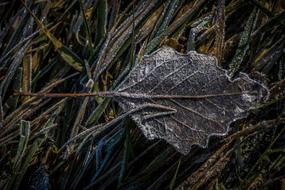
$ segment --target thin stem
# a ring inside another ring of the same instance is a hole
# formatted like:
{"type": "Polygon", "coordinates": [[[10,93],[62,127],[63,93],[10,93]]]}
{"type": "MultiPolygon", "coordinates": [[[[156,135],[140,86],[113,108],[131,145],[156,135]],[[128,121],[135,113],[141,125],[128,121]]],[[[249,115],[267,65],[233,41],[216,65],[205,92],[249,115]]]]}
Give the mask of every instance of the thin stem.
{"type": "Polygon", "coordinates": [[[254,94],[254,92],[242,92],[244,93],[239,92],[227,93],[216,94],[196,95],[167,95],[155,94],[135,93],[122,92],[108,91],[100,92],[88,93],[38,93],[18,92],[13,94],[16,96],[24,96],[45,97],[51,98],[70,97],[111,97],[109,98],[116,97],[121,97],[137,99],[202,99],[215,97],[234,96],[239,96],[243,94],[254,94]]]}
{"type": "Polygon", "coordinates": [[[100,92],[88,93],[90,92],[82,93],[35,93],[21,92],[17,92],[13,94],[16,96],[28,96],[39,97],[54,98],[71,97],[93,97],[91,96],[98,97],[114,97],[114,92],[110,91],[106,91],[104,92],[100,92]]]}

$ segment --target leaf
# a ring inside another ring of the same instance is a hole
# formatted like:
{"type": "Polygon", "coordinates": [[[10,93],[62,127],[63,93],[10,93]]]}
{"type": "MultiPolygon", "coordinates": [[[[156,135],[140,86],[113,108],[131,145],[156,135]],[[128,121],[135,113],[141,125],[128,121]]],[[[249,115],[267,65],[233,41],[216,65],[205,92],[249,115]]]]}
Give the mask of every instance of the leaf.
{"type": "Polygon", "coordinates": [[[131,114],[132,119],[135,121],[145,136],[149,139],[161,138],[165,140],[176,148],[180,153],[187,154],[190,150],[192,145],[198,145],[202,147],[206,147],[210,136],[217,135],[226,135],[230,124],[236,120],[247,116],[249,110],[254,107],[257,103],[268,96],[268,89],[261,84],[251,79],[245,74],[241,73],[239,77],[233,80],[227,75],[226,71],[218,66],[216,57],[200,54],[192,50],[187,54],[181,54],[168,47],[163,47],[152,54],[144,56],[141,63],[136,66],[129,75],[122,83],[115,94],[115,98],[123,109],[127,112],[131,110],[140,110],[131,114]]]}

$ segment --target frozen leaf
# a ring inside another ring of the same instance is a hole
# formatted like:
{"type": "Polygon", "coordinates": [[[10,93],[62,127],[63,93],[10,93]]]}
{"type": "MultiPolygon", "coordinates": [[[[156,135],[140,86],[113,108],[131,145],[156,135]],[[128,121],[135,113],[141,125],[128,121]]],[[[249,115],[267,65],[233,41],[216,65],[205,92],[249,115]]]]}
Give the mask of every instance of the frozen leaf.
{"type": "Polygon", "coordinates": [[[137,124],[145,136],[149,139],[161,138],[165,140],[176,148],[180,153],[187,154],[190,150],[192,145],[196,144],[202,147],[206,147],[210,136],[215,135],[226,135],[230,124],[236,120],[247,116],[249,110],[254,107],[257,103],[268,96],[268,91],[266,87],[251,79],[245,74],[241,73],[238,78],[231,80],[226,71],[218,66],[216,58],[211,56],[205,55],[192,51],[187,54],[181,54],[168,47],[164,47],[150,55],[144,56],[141,63],[136,66],[117,90],[115,98],[125,111],[136,110],[141,111],[131,113],[132,118],[137,124]]]}

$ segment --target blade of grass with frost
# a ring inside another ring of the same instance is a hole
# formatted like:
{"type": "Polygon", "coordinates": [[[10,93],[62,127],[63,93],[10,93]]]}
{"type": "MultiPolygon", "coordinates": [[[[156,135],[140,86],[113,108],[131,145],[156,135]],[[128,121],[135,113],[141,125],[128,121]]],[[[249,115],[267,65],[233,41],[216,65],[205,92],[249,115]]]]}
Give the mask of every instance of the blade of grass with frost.
{"type": "MultiPolygon", "coordinates": [[[[27,12],[23,9],[17,12],[18,19],[20,18],[18,25],[14,25],[15,29],[8,41],[5,48],[1,54],[4,55],[6,54],[13,49],[13,47],[17,45],[19,41],[23,40],[22,38],[26,37],[23,34],[24,28],[27,27],[26,24],[29,19],[28,15],[27,17],[27,12]]],[[[17,17],[15,16],[16,17],[12,17],[10,21],[11,23],[16,24],[17,22],[17,17]]],[[[1,62],[2,60],[2,55],[1,57],[1,62]]]]}
{"type": "Polygon", "coordinates": [[[17,69],[22,62],[22,60],[29,45],[30,45],[30,41],[29,41],[22,47],[21,47],[14,57],[13,61],[12,62],[9,67],[7,75],[5,77],[1,82],[0,87],[0,94],[3,98],[4,97],[10,84],[12,79],[13,79],[15,72],[16,74],[17,69]]]}
{"type": "MultiPolygon", "coordinates": [[[[0,87],[0,95],[4,97],[13,77],[17,70],[19,66],[22,62],[24,56],[30,44],[31,40],[31,39],[24,44],[23,45],[13,57],[13,61],[9,66],[9,68],[7,74],[3,80],[2,81],[0,87]]],[[[17,35],[18,35],[22,34],[20,38],[21,39],[26,37],[30,35],[33,22],[31,18],[26,18],[25,21],[29,23],[25,25],[23,25],[23,23],[20,24],[24,26],[22,26],[20,30],[19,27],[16,31],[17,35]]],[[[16,40],[17,38],[13,35],[16,35],[14,32],[11,39],[16,40]]],[[[3,68],[5,66],[5,62],[3,66],[2,64],[3,68]]],[[[11,46],[13,44],[12,42],[11,46]]],[[[9,44],[11,41],[8,43],[9,44]]]]}
{"type": "Polygon", "coordinates": [[[25,7],[34,19],[37,24],[41,29],[43,32],[52,43],[57,51],[58,51],[61,57],[72,67],[76,70],[78,71],[82,71],[83,67],[82,65],[84,64],[82,60],[69,48],[63,44],[62,43],[61,41],[56,39],[52,34],[43,24],[23,1],[22,2],[25,7]]]}
{"type": "Polygon", "coordinates": [[[128,164],[128,162],[130,154],[130,138],[129,129],[126,129],[124,132],[124,138],[123,153],[122,157],[120,161],[120,170],[118,178],[117,188],[119,188],[121,184],[122,184],[125,177],[128,164]]]}
{"type": "Polygon", "coordinates": [[[103,139],[100,139],[98,143],[95,144],[97,144],[96,151],[95,165],[95,169],[96,171],[99,170],[99,169],[102,164],[102,160],[103,162],[102,157],[101,159],[104,149],[104,148],[107,142],[106,138],[101,138],[103,139]]]}
{"type": "MultiPolygon", "coordinates": [[[[96,182],[96,179],[105,168],[107,164],[109,164],[108,162],[110,159],[114,151],[115,146],[122,140],[122,134],[118,133],[113,136],[113,138],[109,138],[107,143],[105,144],[106,154],[98,169],[96,170],[95,174],[92,178],[91,180],[91,184],[94,182],[96,182]]],[[[88,185],[88,187],[89,189],[92,185],[88,185]]]]}
{"type": "Polygon", "coordinates": [[[70,157],[70,162],[67,166],[68,168],[67,174],[66,176],[68,177],[64,177],[64,178],[67,183],[65,183],[65,189],[76,189],[75,185],[76,181],[81,179],[82,169],[84,170],[84,163],[86,160],[87,157],[88,159],[89,150],[87,150],[87,151],[83,153],[83,152],[79,154],[70,153],[71,155],[73,154],[73,156],[70,157]],[[72,167],[69,167],[68,165],[72,165],[72,167]],[[74,158],[76,159],[72,159],[72,157],[74,158]]]}
{"type": "MultiPolygon", "coordinates": [[[[148,176],[149,176],[158,171],[164,166],[165,162],[165,160],[170,159],[174,156],[174,155],[171,148],[170,147],[166,147],[168,148],[161,150],[160,154],[155,157],[150,163],[146,165],[142,171],[132,178],[130,182],[139,181],[143,181],[147,180],[148,176]]],[[[155,179],[151,179],[156,181],[158,181],[155,179]]]]}
{"type": "MultiPolygon", "coordinates": [[[[4,113],[8,113],[8,111],[10,112],[14,111],[19,103],[19,97],[8,96],[10,97],[5,101],[3,109],[4,113]]],[[[12,81],[12,86],[11,88],[15,91],[19,91],[21,89],[22,77],[22,69],[23,68],[19,67],[16,72],[14,78],[13,83],[12,81]]]]}
{"type": "Polygon", "coordinates": [[[32,83],[32,87],[33,87],[32,91],[34,91],[36,87],[36,85],[40,79],[44,77],[44,75],[48,73],[53,68],[56,63],[57,62],[53,62],[51,63],[46,65],[33,76],[32,83]]]}
{"type": "MultiPolygon", "coordinates": [[[[285,128],[284,126],[280,132],[274,131],[278,134],[275,136],[273,136],[273,139],[269,145],[259,158],[251,168],[247,175],[246,179],[250,179],[250,175],[254,175],[254,171],[259,170],[258,166],[260,167],[261,165],[261,168],[264,163],[263,162],[264,160],[268,160],[270,158],[268,157],[274,145],[274,144],[277,140],[282,134],[285,130],[285,128]]],[[[283,109],[284,111],[285,109],[285,108],[283,109]]]]}
{"type": "Polygon", "coordinates": [[[215,42],[214,46],[215,50],[215,55],[218,59],[220,64],[224,63],[223,62],[224,55],[225,37],[225,0],[218,0],[217,7],[215,11],[213,16],[214,20],[215,38],[215,42]]]}
{"type": "MultiPolygon", "coordinates": [[[[84,157],[84,159],[81,166],[77,167],[78,171],[73,181],[70,186],[71,187],[75,189],[80,189],[80,185],[78,188],[79,182],[83,180],[84,176],[85,175],[87,170],[92,166],[94,159],[94,158],[96,154],[96,148],[94,151],[93,144],[90,144],[88,148],[87,152],[84,157]]],[[[76,153],[79,154],[79,152],[76,153]]]]}
{"type": "Polygon", "coordinates": [[[97,179],[100,175],[111,163],[110,161],[114,153],[115,149],[116,146],[122,141],[123,137],[124,130],[120,130],[117,134],[115,134],[111,137],[109,139],[106,145],[107,152],[101,165],[98,170],[96,170],[95,174],[92,178],[90,182],[84,189],[93,189],[97,182],[97,179]]]}
{"type": "MultiPolygon", "coordinates": [[[[116,0],[112,1],[110,6],[111,8],[109,21],[108,19],[108,25],[107,30],[110,30],[114,25],[117,20],[119,20],[118,17],[119,17],[120,1],[121,0],[116,0]]],[[[131,4],[133,2],[132,0],[131,4]]]]}
{"type": "MultiPolygon", "coordinates": [[[[71,132],[70,137],[73,137],[77,135],[79,131],[80,126],[82,126],[82,122],[86,113],[86,110],[88,106],[89,100],[90,99],[89,97],[85,97],[82,101],[81,99],[81,105],[78,110],[77,115],[75,119],[74,123],[71,129],[71,132]]],[[[92,78],[90,69],[89,65],[87,61],[85,61],[85,67],[87,74],[87,75],[89,79],[84,88],[90,92],[91,92],[94,85],[92,78]]]]}
{"type": "Polygon", "coordinates": [[[282,60],[279,60],[278,66],[279,64],[278,69],[279,67],[278,75],[278,79],[281,80],[285,78],[285,67],[284,63],[285,61],[284,57],[282,58],[280,59],[282,60]]]}
{"type": "Polygon", "coordinates": [[[189,34],[189,37],[187,43],[187,51],[195,51],[196,43],[196,35],[200,32],[208,28],[210,23],[212,19],[212,15],[207,15],[201,18],[202,19],[197,19],[190,25],[191,27],[189,34]]]}
{"type": "MultiPolygon", "coordinates": [[[[32,56],[31,54],[27,54],[23,59],[23,64],[22,69],[23,67],[23,72],[22,77],[23,75],[22,84],[22,90],[25,92],[31,92],[31,85],[32,81],[31,83],[32,75],[32,56]]],[[[23,101],[27,101],[29,98],[30,97],[25,97],[23,100],[23,101]]]]}
{"type": "MultiPolygon", "coordinates": [[[[266,65],[270,65],[271,62],[272,66],[279,58],[282,54],[282,52],[284,41],[284,36],[277,41],[273,44],[272,44],[270,48],[266,49],[265,48],[260,51],[258,55],[257,54],[254,61],[252,64],[255,70],[260,71],[262,71],[266,65]]],[[[267,71],[264,73],[268,73],[270,71],[266,69],[265,71],[267,71]]]]}
{"type": "Polygon", "coordinates": [[[42,134],[43,135],[47,137],[49,130],[50,130],[56,126],[55,122],[56,116],[59,114],[54,114],[56,115],[52,115],[45,123],[40,129],[39,131],[34,133],[31,137],[31,141],[32,140],[36,139],[35,140],[38,138],[41,138],[42,134]]]}
{"type": "Polygon", "coordinates": [[[163,6],[164,6],[164,8],[159,18],[156,22],[155,27],[154,26],[152,33],[151,31],[150,39],[153,39],[157,37],[163,33],[165,29],[169,24],[172,19],[173,19],[174,13],[179,7],[177,9],[177,6],[181,4],[181,1],[179,0],[172,1],[168,0],[163,6]]]}
{"type": "Polygon", "coordinates": [[[22,169],[25,168],[26,168],[25,162],[27,158],[25,158],[25,155],[30,152],[27,151],[29,138],[30,136],[30,122],[22,120],[21,119],[20,130],[20,140],[18,146],[16,157],[14,159],[14,167],[13,165],[14,174],[7,185],[7,189],[12,189],[13,186],[16,190],[17,188],[17,187],[21,181],[23,174],[20,173],[24,172],[23,173],[26,171],[22,169]]]}
{"type": "Polygon", "coordinates": [[[263,13],[268,17],[270,18],[274,16],[274,14],[259,2],[255,0],[250,0],[250,4],[251,3],[259,9],[260,9],[262,13],[263,13]]]}
{"type": "MultiPolygon", "coordinates": [[[[172,162],[173,163],[169,166],[167,168],[159,177],[159,178],[154,180],[151,185],[147,188],[147,190],[158,189],[159,189],[160,186],[162,186],[162,184],[166,182],[168,184],[169,180],[171,182],[169,183],[175,182],[175,168],[177,168],[177,162],[179,161],[174,160],[175,158],[175,154],[170,155],[166,157],[165,156],[165,160],[171,160],[172,162]],[[174,172],[174,177],[173,175],[174,172]],[[171,178],[172,176],[172,180],[171,178]]],[[[171,152],[171,151],[172,150],[168,151],[171,152]]],[[[161,167],[163,167],[162,165],[161,167]]],[[[170,190],[170,187],[169,188],[170,190]]]]}
{"type": "Polygon", "coordinates": [[[264,33],[271,30],[276,26],[281,25],[281,24],[284,25],[285,19],[285,11],[282,12],[271,18],[264,24],[261,26],[251,34],[251,41],[256,40],[257,37],[263,33],[264,33]]]}
{"type": "Polygon", "coordinates": [[[250,15],[249,19],[247,21],[243,32],[242,32],[238,46],[238,49],[237,49],[234,57],[229,65],[229,72],[231,76],[234,76],[239,70],[242,62],[248,50],[250,41],[251,35],[255,27],[256,22],[258,17],[258,13],[256,9],[254,9],[250,15]]]}
{"type": "Polygon", "coordinates": [[[148,54],[154,50],[161,42],[161,41],[165,35],[165,31],[169,24],[173,18],[178,8],[177,6],[181,4],[181,1],[179,0],[169,0],[168,2],[167,0],[167,5],[164,9],[156,24],[154,29],[151,35],[150,40],[151,40],[148,44],[145,50],[145,53],[148,54]]]}
{"type": "Polygon", "coordinates": [[[88,40],[86,42],[89,48],[89,50],[91,54],[92,57],[94,46],[92,38],[92,36],[88,22],[86,16],[85,10],[85,6],[83,6],[82,0],[79,0],[81,15],[83,19],[83,24],[87,37],[88,40]]]}
{"type": "Polygon", "coordinates": [[[65,163],[60,169],[64,171],[62,175],[60,176],[59,183],[59,188],[57,189],[64,189],[62,190],[68,189],[72,189],[72,186],[71,188],[70,184],[73,179],[72,180],[72,176],[74,173],[74,168],[78,168],[78,163],[80,163],[80,161],[81,157],[78,155],[73,155],[73,157],[70,157],[68,162],[65,163]]]}
{"type": "Polygon", "coordinates": [[[29,139],[30,133],[30,122],[22,120],[21,119],[20,130],[20,138],[18,147],[17,154],[15,158],[14,168],[18,171],[19,171],[20,165],[26,151],[29,139]]]}
{"type": "Polygon", "coordinates": [[[171,180],[169,187],[170,190],[173,190],[175,186],[177,178],[178,172],[180,168],[181,162],[181,157],[178,161],[178,162],[173,178],[171,180]]]}
{"type": "Polygon", "coordinates": [[[166,35],[172,35],[180,28],[193,18],[203,7],[204,3],[208,1],[204,0],[196,0],[192,7],[190,11],[187,11],[173,22],[166,30],[166,35]]]}
{"type": "Polygon", "coordinates": [[[107,31],[107,26],[108,6],[108,2],[105,0],[98,0],[97,7],[97,14],[96,25],[97,23],[96,32],[96,44],[99,44],[102,39],[105,39],[107,31]]]}
{"type": "Polygon", "coordinates": [[[23,167],[22,165],[21,170],[19,176],[17,176],[14,184],[13,185],[14,189],[18,189],[22,181],[25,174],[26,174],[27,170],[30,165],[30,164],[32,161],[34,155],[39,149],[43,141],[40,139],[36,139],[36,140],[32,145],[29,151],[29,152],[25,158],[26,159],[22,161],[23,163],[23,167]]]}
{"type": "MultiPolygon", "coordinates": [[[[260,66],[262,66],[262,62],[264,61],[265,62],[264,66],[261,71],[264,74],[269,74],[269,72],[271,72],[273,68],[277,63],[277,61],[281,58],[282,54],[283,48],[284,47],[280,46],[275,49],[273,50],[275,51],[270,51],[265,57],[264,55],[264,60],[261,61],[260,66]]],[[[284,41],[284,37],[282,40],[284,41]]]]}
{"type": "Polygon", "coordinates": [[[77,114],[75,121],[71,130],[70,138],[71,137],[73,137],[77,135],[79,131],[79,129],[84,118],[86,111],[87,106],[88,108],[89,97],[85,97],[83,101],[81,102],[81,106],[80,106],[78,111],[77,114]]]}
{"type": "Polygon", "coordinates": [[[95,20],[93,24],[94,25],[95,23],[96,27],[92,32],[95,33],[94,40],[94,47],[93,54],[88,58],[88,62],[92,63],[92,67],[96,67],[95,63],[98,61],[97,59],[106,49],[111,37],[112,36],[114,31],[113,31],[116,26],[110,27],[107,32],[106,26],[105,26],[108,21],[106,17],[107,15],[108,17],[108,10],[106,10],[108,7],[108,2],[106,1],[101,0],[99,1],[95,1],[93,5],[92,12],[96,13],[95,18],[91,17],[90,20],[95,20]]]}

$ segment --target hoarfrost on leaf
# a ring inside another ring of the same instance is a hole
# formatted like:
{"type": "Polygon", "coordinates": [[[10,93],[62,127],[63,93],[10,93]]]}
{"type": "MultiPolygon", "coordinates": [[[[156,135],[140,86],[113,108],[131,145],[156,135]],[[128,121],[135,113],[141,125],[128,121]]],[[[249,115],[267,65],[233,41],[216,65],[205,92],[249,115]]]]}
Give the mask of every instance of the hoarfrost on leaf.
{"type": "Polygon", "coordinates": [[[216,58],[192,51],[186,54],[182,54],[169,47],[163,47],[150,55],[144,56],[141,63],[136,66],[118,88],[118,94],[124,94],[114,97],[123,109],[127,111],[141,107],[144,105],[153,105],[131,115],[145,136],[149,139],[161,138],[165,140],[176,148],[180,153],[187,154],[190,150],[192,145],[196,144],[202,147],[206,147],[210,136],[215,135],[223,135],[227,134],[229,126],[233,121],[247,116],[249,110],[255,106],[260,101],[268,96],[268,89],[261,84],[251,79],[245,74],[241,73],[238,78],[231,80],[226,71],[218,66],[216,58]]]}

